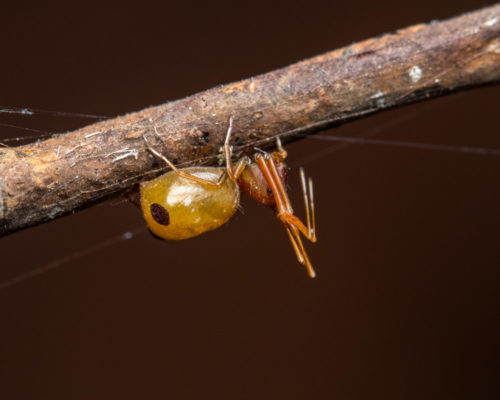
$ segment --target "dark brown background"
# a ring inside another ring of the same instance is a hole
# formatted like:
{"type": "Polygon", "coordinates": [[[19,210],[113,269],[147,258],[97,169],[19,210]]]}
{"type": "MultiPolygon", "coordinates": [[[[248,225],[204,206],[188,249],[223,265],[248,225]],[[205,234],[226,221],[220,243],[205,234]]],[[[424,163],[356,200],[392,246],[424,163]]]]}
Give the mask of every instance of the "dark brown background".
{"type": "MultiPolygon", "coordinates": [[[[499,393],[500,363],[499,276],[499,157],[363,145],[324,155],[323,150],[334,143],[309,139],[289,145],[293,202],[303,216],[296,168],[302,164],[314,178],[317,197],[319,243],[306,246],[319,275],[312,281],[298,264],[286,236],[269,210],[244,198],[243,211],[217,231],[180,243],[156,241],[146,233],[81,257],[77,253],[144,224],[139,211],[125,201],[106,204],[0,239],[1,281],[71,255],[76,257],[61,267],[0,292],[0,398],[5,399],[159,399],[228,399],[495,398],[499,393]]],[[[115,116],[191,94],[216,85],[262,73],[340,46],[415,23],[445,18],[491,3],[486,1],[437,1],[375,2],[359,0],[343,2],[304,1],[300,3],[260,1],[178,5],[164,2],[160,8],[140,1],[132,5],[2,5],[0,105],[115,116]]],[[[377,138],[499,148],[499,87],[488,87],[382,113],[329,132],[338,135],[357,135],[381,128],[377,138]],[[390,128],[386,125],[401,117],[403,121],[390,128]]],[[[76,118],[0,116],[0,121],[57,133],[92,122],[76,118]]],[[[1,127],[1,139],[31,133],[1,127]]]]}

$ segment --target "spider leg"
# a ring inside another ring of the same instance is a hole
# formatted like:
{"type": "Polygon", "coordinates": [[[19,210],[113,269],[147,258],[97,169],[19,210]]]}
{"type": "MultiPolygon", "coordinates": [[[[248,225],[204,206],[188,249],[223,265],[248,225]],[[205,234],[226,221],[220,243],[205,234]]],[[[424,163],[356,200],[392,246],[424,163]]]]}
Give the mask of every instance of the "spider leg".
{"type": "Polygon", "coordinates": [[[282,221],[284,227],[289,237],[290,241],[292,245],[299,263],[304,264],[305,260],[303,255],[297,242],[288,225],[282,221]]]}
{"type": "Polygon", "coordinates": [[[234,169],[231,161],[232,155],[232,150],[230,144],[230,140],[232,131],[233,123],[233,115],[230,115],[229,122],[229,126],[227,131],[225,140],[224,145],[224,154],[226,162],[226,169],[229,179],[236,181],[243,171],[251,162],[250,158],[247,156],[242,157],[237,163],[234,169]]]}
{"type": "Polygon", "coordinates": [[[300,232],[311,241],[317,241],[314,234],[295,216],[287,193],[279,177],[272,157],[258,155],[256,160],[274,196],[276,203],[276,213],[278,218],[284,226],[291,242],[299,262],[306,266],[310,277],[315,277],[315,273],[311,263],[308,257],[300,236],[300,232]]]}
{"type": "MultiPolygon", "coordinates": [[[[270,157],[265,160],[271,174],[276,183],[282,199],[284,211],[281,215],[288,223],[298,228],[305,237],[312,242],[317,242],[314,223],[315,225],[314,205],[312,187],[312,180],[309,180],[309,194],[306,186],[303,183],[303,190],[306,212],[307,224],[307,228],[298,217],[295,216],[286,189],[280,179],[273,159],[270,157]]],[[[305,182],[305,177],[302,170],[301,174],[305,182]]]]}
{"type": "Polygon", "coordinates": [[[306,185],[306,180],[304,170],[301,166],[300,173],[303,195],[306,212],[306,216],[308,231],[311,237],[311,241],[315,242],[316,240],[315,215],[314,204],[313,185],[311,177],[307,180],[308,185],[306,185]]]}
{"type": "Polygon", "coordinates": [[[297,228],[293,226],[289,226],[288,224],[284,224],[286,230],[296,254],[298,260],[301,264],[305,266],[307,270],[310,277],[313,278],[316,276],[314,269],[308,257],[300,236],[300,234],[297,228]]]}
{"type": "Polygon", "coordinates": [[[184,178],[203,184],[215,187],[219,186],[223,183],[227,176],[226,171],[222,173],[217,182],[209,181],[191,174],[189,174],[179,169],[166,157],[151,147],[145,136],[143,136],[147,146],[147,149],[153,154],[161,159],[178,175],[184,178]]]}
{"type": "Polygon", "coordinates": [[[280,137],[278,136],[276,136],[276,140],[277,152],[275,152],[281,160],[282,160],[286,159],[288,154],[286,150],[283,148],[280,137]]]}

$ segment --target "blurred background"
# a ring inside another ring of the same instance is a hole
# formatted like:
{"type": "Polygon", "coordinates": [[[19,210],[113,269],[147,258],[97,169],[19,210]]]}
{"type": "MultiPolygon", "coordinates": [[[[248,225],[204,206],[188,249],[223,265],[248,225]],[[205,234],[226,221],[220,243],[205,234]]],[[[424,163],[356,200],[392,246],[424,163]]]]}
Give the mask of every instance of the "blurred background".
{"type": "MultiPolygon", "coordinates": [[[[269,209],[243,197],[242,208],[223,228],[184,242],[155,241],[145,230],[141,214],[134,205],[119,199],[0,239],[0,282],[39,268],[51,270],[0,291],[0,398],[5,399],[109,399],[206,398],[229,399],[497,398],[500,393],[499,308],[500,157],[370,145],[353,145],[338,150],[336,142],[307,139],[288,145],[291,197],[299,216],[304,217],[297,167],[303,165],[315,184],[319,242],[305,244],[319,277],[312,280],[297,262],[287,236],[269,209]],[[132,239],[119,239],[133,230],[132,239]]],[[[420,22],[447,18],[493,3],[479,0],[381,2],[257,1],[250,2],[120,3],[114,5],[69,2],[57,5],[11,2],[2,6],[2,49],[0,106],[95,114],[111,117],[183,97],[214,86],[260,74],[351,43],[420,22]]],[[[354,136],[377,133],[373,138],[450,145],[500,149],[498,110],[500,87],[487,87],[392,110],[339,127],[324,134],[354,136]]],[[[0,122],[53,133],[69,131],[93,122],[89,119],[35,115],[0,114],[0,122]]],[[[1,126],[0,140],[39,133],[1,126]]]]}

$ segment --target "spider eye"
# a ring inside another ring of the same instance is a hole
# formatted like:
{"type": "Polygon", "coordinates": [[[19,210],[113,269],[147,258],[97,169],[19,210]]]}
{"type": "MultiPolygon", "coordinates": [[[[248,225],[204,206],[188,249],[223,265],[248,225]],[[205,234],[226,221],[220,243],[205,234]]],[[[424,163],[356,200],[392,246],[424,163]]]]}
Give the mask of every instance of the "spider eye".
{"type": "Polygon", "coordinates": [[[272,190],[269,188],[267,188],[267,194],[270,195],[272,194],[272,190]]]}
{"type": "Polygon", "coordinates": [[[152,203],[150,207],[150,211],[153,218],[157,223],[162,225],[167,226],[170,224],[170,216],[167,210],[159,204],[155,203],[152,203]]]}

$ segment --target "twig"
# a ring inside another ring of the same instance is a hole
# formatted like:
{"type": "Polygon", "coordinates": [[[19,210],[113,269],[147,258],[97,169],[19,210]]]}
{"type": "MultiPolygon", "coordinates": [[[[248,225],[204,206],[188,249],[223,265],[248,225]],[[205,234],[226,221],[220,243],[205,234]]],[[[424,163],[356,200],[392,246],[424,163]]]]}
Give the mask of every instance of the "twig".
{"type": "Polygon", "coordinates": [[[178,165],[215,164],[230,114],[235,115],[233,141],[236,153],[249,150],[256,145],[263,148],[274,146],[274,137],[279,135],[286,141],[388,108],[472,87],[500,82],[500,4],[445,21],[418,25],[345,47],[254,78],[214,88],[187,98],[94,124],[70,133],[21,147],[0,149],[0,236],[70,213],[132,188],[143,179],[157,176],[161,170],[153,168],[161,165],[146,149],[143,137],[148,137],[156,149],[178,165]]]}

